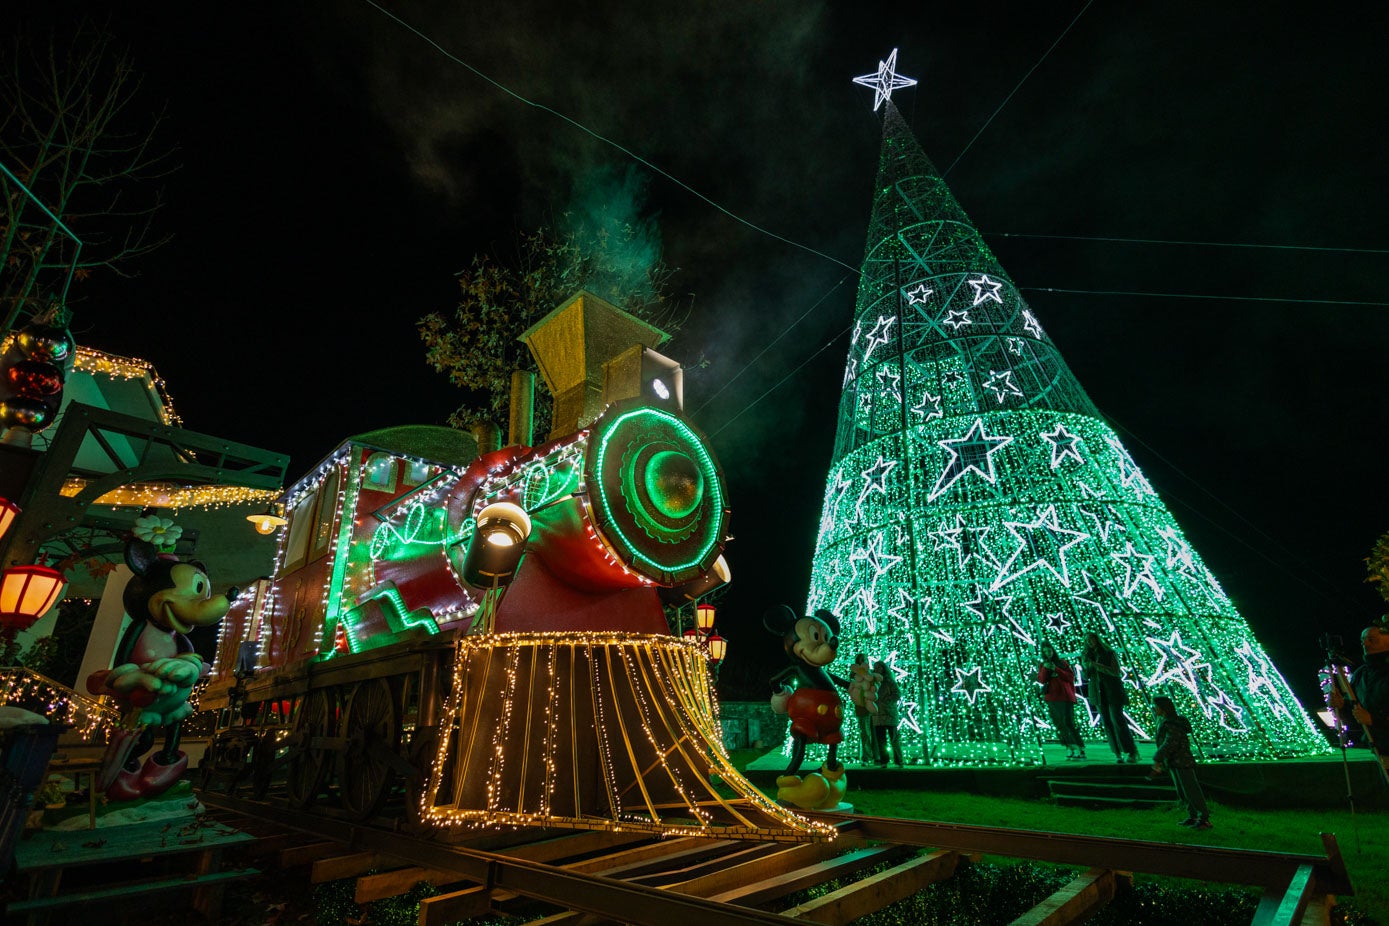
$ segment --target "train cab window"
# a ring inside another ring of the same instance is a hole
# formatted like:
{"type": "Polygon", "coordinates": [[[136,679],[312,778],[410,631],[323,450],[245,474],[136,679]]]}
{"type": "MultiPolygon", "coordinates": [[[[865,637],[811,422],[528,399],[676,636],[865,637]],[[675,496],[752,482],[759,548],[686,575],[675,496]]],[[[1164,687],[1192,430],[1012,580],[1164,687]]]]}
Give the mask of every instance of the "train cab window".
{"type": "Polygon", "coordinates": [[[402,481],[405,485],[416,486],[420,485],[427,481],[430,475],[431,465],[423,461],[407,461],[402,481]]]}
{"type": "Polygon", "coordinates": [[[317,494],[318,498],[317,509],[314,519],[314,532],[308,555],[310,561],[325,555],[330,547],[334,530],[338,491],[339,471],[335,468],[324,481],[317,494]]]}
{"type": "Polygon", "coordinates": [[[385,492],[394,491],[396,482],[397,461],[393,455],[383,452],[377,452],[368,457],[363,466],[363,488],[368,490],[385,492]]]}
{"type": "Polygon", "coordinates": [[[316,500],[316,493],[308,493],[298,501],[291,512],[282,570],[282,574],[289,573],[306,563],[309,540],[312,533],[314,507],[316,500]]]}

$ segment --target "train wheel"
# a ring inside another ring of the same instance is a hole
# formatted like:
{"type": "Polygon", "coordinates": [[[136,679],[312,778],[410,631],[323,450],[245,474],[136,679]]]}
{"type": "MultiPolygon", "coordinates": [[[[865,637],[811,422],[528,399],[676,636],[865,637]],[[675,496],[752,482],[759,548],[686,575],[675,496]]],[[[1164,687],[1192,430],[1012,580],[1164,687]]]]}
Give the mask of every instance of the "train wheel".
{"type": "Polygon", "coordinates": [[[374,814],[390,790],[395,775],[391,761],[398,749],[400,730],[395,700],[388,682],[378,678],[359,683],[354,689],[344,720],[344,735],[348,741],[347,749],[338,756],[339,793],[345,808],[360,819],[366,819],[374,814]]]}
{"type": "Polygon", "coordinates": [[[263,799],[269,790],[276,762],[276,756],[278,745],[275,734],[271,732],[264,732],[255,743],[251,766],[251,794],[254,799],[263,799]]]}
{"type": "Polygon", "coordinates": [[[328,766],[327,755],[323,750],[310,747],[311,738],[332,736],[335,700],[332,690],[319,689],[308,693],[305,697],[294,726],[293,744],[290,748],[287,770],[286,789],[290,802],[302,808],[312,804],[323,787],[328,766]]]}

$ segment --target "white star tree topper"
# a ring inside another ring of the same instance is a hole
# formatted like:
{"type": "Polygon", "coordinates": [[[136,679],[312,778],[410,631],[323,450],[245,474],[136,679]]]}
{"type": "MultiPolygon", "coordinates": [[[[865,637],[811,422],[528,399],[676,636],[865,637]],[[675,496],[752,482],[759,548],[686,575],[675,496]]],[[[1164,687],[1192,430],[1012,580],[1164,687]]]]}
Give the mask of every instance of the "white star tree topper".
{"type": "Polygon", "coordinates": [[[896,73],[896,63],[898,51],[895,47],[885,61],[881,61],[876,72],[859,76],[852,79],[854,83],[875,90],[874,112],[878,110],[884,102],[888,101],[894,91],[916,85],[918,80],[901,76],[896,73]]]}

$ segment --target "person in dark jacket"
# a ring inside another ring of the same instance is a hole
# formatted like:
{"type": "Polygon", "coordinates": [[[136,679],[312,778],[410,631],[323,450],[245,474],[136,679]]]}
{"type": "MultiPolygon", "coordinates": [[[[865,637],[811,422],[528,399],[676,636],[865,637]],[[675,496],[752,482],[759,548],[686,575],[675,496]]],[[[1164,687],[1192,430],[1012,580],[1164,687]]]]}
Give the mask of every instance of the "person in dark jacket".
{"type": "Polygon", "coordinates": [[[1354,718],[1368,734],[1372,747],[1386,771],[1386,779],[1389,779],[1389,615],[1385,615],[1366,627],[1361,636],[1364,661],[1350,676],[1349,686],[1354,698],[1351,702],[1338,684],[1333,684],[1331,691],[1331,706],[1346,719],[1354,718]]]}
{"type": "Polygon", "coordinates": [[[885,767],[888,760],[888,743],[891,743],[894,764],[900,768],[904,764],[899,726],[898,703],[901,697],[900,687],[886,663],[880,660],[874,666],[874,672],[883,678],[878,692],[877,711],[871,718],[879,767],[885,767]]]}
{"type": "Polygon", "coordinates": [[[1074,671],[1069,663],[1058,654],[1051,642],[1043,642],[1039,648],[1041,660],[1037,680],[1042,686],[1042,697],[1047,706],[1053,723],[1057,730],[1059,742],[1068,748],[1068,760],[1085,760],[1085,745],[1076,726],[1074,709],[1076,701],[1074,686],[1074,671]]]}
{"type": "Polygon", "coordinates": [[[1124,709],[1128,702],[1117,654],[1102,642],[1098,634],[1092,632],[1085,635],[1085,647],[1081,659],[1088,691],[1088,699],[1100,718],[1111,748],[1118,763],[1139,762],[1139,754],[1124,709]]]}
{"type": "Polygon", "coordinates": [[[1153,698],[1153,712],[1159,721],[1155,735],[1156,747],[1152,769],[1152,777],[1160,776],[1164,771],[1170,771],[1179,800],[1186,805],[1189,817],[1179,825],[1193,827],[1200,830],[1210,829],[1209,812],[1203,792],[1195,773],[1195,761],[1190,744],[1191,723],[1187,719],[1177,714],[1170,698],[1159,696],[1153,698]]]}

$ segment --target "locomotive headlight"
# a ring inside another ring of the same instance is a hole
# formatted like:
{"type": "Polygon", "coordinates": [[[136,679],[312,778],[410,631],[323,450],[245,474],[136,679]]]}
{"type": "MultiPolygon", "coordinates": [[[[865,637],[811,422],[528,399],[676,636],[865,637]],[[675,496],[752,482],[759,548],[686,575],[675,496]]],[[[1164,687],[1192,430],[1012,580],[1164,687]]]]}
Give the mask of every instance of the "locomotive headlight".
{"type": "Polygon", "coordinates": [[[525,544],[531,532],[531,520],[525,510],[513,503],[501,502],[487,506],[477,516],[477,527],[470,539],[462,570],[464,580],[477,587],[497,587],[509,583],[514,576],[525,550],[525,544]]]}
{"type": "Polygon", "coordinates": [[[668,400],[670,397],[670,390],[662,380],[658,379],[653,379],[651,384],[653,390],[658,397],[663,400],[668,400]]]}

